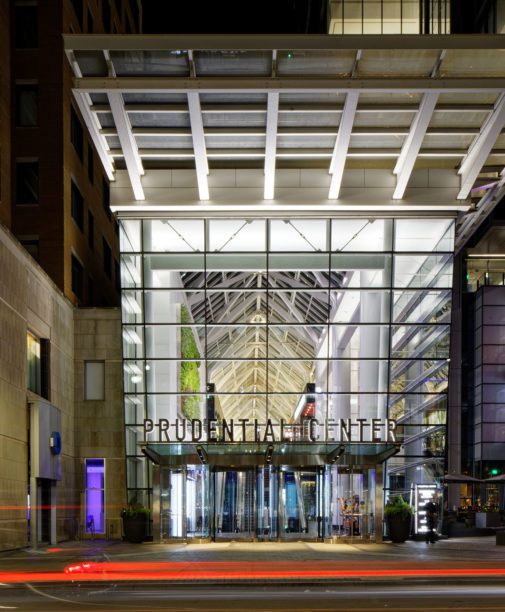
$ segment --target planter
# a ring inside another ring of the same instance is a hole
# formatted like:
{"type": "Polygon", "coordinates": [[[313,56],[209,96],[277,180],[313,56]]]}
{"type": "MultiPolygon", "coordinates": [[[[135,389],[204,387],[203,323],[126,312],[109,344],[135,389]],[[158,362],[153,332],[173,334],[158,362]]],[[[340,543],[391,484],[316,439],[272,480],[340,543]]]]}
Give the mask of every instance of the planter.
{"type": "Polygon", "coordinates": [[[147,531],[148,523],[147,516],[143,515],[135,517],[123,517],[123,531],[126,540],[131,543],[140,543],[144,541],[147,535],[147,531]]]}
{"type": "Polygon", "coordinates": [[[475,524],[477,528],[498,527],[501,525],[500,516],[500,512],[477,512],[475,516],[475,524]]]}
{"type": "Polygon", "coordinates": [[[398,516],[391,516],[387,517],[386,522],[388,529],[388,533],[393,543],[403,543],[409,538],[411,529],[412,518],[410,517],[406,518],[400,515],[398,516]]]}

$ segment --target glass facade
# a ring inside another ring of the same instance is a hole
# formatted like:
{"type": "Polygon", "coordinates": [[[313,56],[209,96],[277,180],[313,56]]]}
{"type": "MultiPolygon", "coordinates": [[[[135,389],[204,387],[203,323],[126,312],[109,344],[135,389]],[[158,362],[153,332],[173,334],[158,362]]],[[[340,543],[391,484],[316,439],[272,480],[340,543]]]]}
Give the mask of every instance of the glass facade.
{"type": "MultiPolygon", "coordinates": [[[[408,495],[413,485],[435,483],[443,474],[444,465],[454,228],[452,219],[384,219],[380,218],[304,219],[127,219],[120,220],[125,416],[128,501],[152,506],[153,465],[143,453],[144,420],[178,422],[187,430],[192,419],[248,419],[242,448],[251,454],[257,428],[284,420],[292,430],[293,441],[304,438],[299,427],[307,416],[321,423],[341,419],[394,419],[401,450],[384,465],[385,492],[408,495]]],[[[217,537],[221,534],[255,532],[278,538],[274,531],[323,535],[339,533],[373,535],[376,491],[384,486],[373,465],[345,465],[257,467],[253,471],[214,467],[188,464],[176,470],[161,470],[160,530],[168,537],[217,537]]],[[[353,431],[350,442],[358,444],[357,432],[353,431]]]]}

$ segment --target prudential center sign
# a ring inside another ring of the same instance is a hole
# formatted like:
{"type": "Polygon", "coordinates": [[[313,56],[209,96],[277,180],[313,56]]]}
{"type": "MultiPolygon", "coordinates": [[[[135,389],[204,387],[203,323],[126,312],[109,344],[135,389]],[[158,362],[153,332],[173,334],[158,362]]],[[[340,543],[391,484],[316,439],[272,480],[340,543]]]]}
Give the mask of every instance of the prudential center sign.
{"type": "Polygon", "coordinates": [[[208,442],[212,443],[255,442],[291,442],[300,441],[300,436],[307,442],[342,442],[397,443],[396,432],[397,423],[394,419],[364,418],[326,419],[322,421],[314,418],[304,420],[302,425],[289,424],[283,419],[276,421],[271,419],[261,422],[257,419],[210,419],[206,420],[178,418],[172,420],[161,418],[157,420],[145,419],[143,425],[145,442],[169,443],[174,442],[208,442]]]}

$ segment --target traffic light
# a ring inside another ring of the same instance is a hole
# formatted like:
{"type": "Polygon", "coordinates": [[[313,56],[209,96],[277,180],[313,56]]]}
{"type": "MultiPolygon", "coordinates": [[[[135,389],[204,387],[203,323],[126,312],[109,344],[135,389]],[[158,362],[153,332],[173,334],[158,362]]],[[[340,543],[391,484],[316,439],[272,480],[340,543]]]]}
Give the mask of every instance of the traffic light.
{"type": "Polygon", "coordinates": [[[492,476],[496,476],[499,475],[500,471],[499,469],[495,468],[494,468],[490,470],[490,472],[492,476]]]}

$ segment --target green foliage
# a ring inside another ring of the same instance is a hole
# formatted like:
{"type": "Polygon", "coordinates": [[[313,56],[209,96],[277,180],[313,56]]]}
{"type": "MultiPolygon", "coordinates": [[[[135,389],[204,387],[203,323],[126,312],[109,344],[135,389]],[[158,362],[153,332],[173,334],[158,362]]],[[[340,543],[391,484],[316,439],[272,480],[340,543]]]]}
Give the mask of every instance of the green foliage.
{"type": "Polygon", "coordinates": [[[412,517],[414,511],[411,505],[406,502],[400,495],[396,495],[389,500],[386,504],[384,510],[384,515],[387,519],[387,517],[399,516],[406,519],[412,517]]]}
{"type": "MultiPolygon", "coordinates": [[[[188,394],[200,391],[200,377],[199,373],[200,361],[181,361],[180,370],[180,386],[181,392],[188,394]]],[[[192,327],[181,327],[180,333],[181,345],[181,358],[186,359],[199,360],[200,356],[193,332],[192,327]]],[[[188,396],[182,397],[181,410],[184,416],[191,419],[200,417],[199,402],[199,396],[188,396]]],[[[189,310],[185,305],[181,305],[181,323],[190,323],[191,321],[189,310]]]]}
{"type": "Polygon", "coordinates": [[[131,504],[126,507],[122,509],[120,514],[122,518],[133,519],[142,518],[149,519],[151,512],[149,509],[139,504],[131,504]]]}

